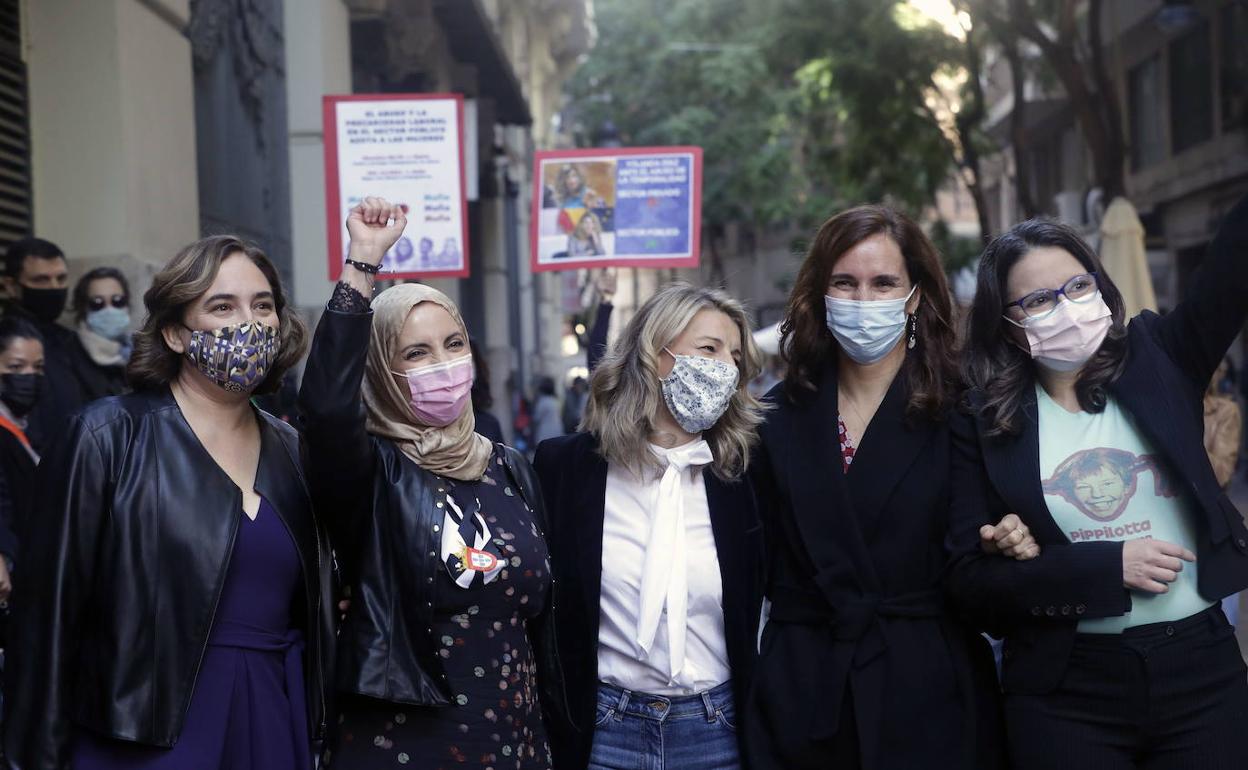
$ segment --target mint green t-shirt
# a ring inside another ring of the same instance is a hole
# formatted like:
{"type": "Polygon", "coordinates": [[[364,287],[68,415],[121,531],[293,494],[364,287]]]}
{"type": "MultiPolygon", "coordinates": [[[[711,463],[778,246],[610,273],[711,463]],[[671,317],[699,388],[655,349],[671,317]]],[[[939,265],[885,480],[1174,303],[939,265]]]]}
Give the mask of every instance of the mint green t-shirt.
{"type": "MultiPolygon", "coordinates": [[[[1180,492],[1162,458],[1139,432],[1131,417],[1111,397],[1102,413],[1070,413],[1052,399],[1037,382],[1040,472],[1045,501],[1055,522],[1072,543],[1153,538],[1174,543],[1196,552],[1196,528],[1188,499],[1180,492]]],[[[1181,619],[1207,609],[1213,602],[1201,596],[1197,588],[1197,563],[1184,562],[1182,570],[1164,595],[1132,590],[1132,611],[1122,616],[1079,621],[1079,633],[1118,633],[1128,627],[1181,619]]]]}

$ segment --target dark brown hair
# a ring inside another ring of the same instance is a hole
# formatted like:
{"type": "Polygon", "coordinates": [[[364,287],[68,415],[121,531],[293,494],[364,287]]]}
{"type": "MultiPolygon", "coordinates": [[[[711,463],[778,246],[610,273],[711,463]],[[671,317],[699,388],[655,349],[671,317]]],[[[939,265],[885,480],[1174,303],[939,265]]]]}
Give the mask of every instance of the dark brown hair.
{"type": "Polygon", "coordinates": [[[1105,340],[1092,358],[1083,368],[1075,384],[1078,401],[1085,411],[1095,413],[1104,410],[1107,398],[1106,387],[1121,374],[1126,351],[1125,309],[1122,295],[1105,272],[1093,250],[1068,226],[1048,220],[1034,219],[1020,223],[992,240],[981,257],[975,297],[968,319],[968,335],[964,355],[964,375],[975,403],[967,402],[965,407],[979,409],[990,425],[986,436],[1014,435],[1019,432],[1018,418],[1024,395],[1035,383],[1035,366],[1029,354],[1012,340],[1004,318],[1009,272],[1020,259],[1036,247],[1056,247],[1068,252],[1090,273],[1096,273],[1098,288],[1112,315],[1112,324],[1105,340]]]}
{"type": "Polygon", "coordinates": [[[263,273],[270,285],[279,319],[280,347],[267,375],[253,393],[260,394],[276,392],[283,376],[304,354],[308,341],[307,326],[289,306],[276,268],[260,248],[235,236],[217,235],[200,239],[183,248],[154,278],[143,299],[148,312],[140,329],[134,334],[134,347],[127,369],[127,379],[136,390],[158,389],[167,385],[177,377],[185,358],[166,345],[163,332],[167,327],[183,325],[186,309],[212,286],[223,262],[236,253],[244,254],[263,273]]]}
{"type": "Polygon", "coordinates": [[[880,234],[887,234],[900,247],[910,282],[920,288],[920,302],[915,311],[916,347],[908,352],[901,374],[906,377],[909,394],[907,414],[940,419],[958,389],[956,366],[956,338],[950,293],[938,252],[919,226],[906,216],[886,206],[868,205],[852,208],[830,218],[819,229],[798,272],[781,328],[781,353],[788,366],[785,381],[786,394],[795,399],[816,390],[825,366],[837,353],[840,347],[826,325],[825,297],[834,266],[843,255],[868,238],[880,234]]]}

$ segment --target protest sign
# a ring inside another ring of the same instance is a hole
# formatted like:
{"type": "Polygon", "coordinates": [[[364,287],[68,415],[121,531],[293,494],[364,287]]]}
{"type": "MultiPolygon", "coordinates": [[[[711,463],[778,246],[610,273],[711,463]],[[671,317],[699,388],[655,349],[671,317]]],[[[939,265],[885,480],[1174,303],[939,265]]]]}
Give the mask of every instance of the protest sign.
{"type": "Polygon", "coordinates": [[[463,98],[457,94],[358,94],[323,97],[323,111],[330,280],[337,281],[347,254],[348,238],[345,223],[349,210],[368,196],[382,197],[403,207],[408,219],[406,230],[382,261],[383,278],[398,279],[469,275],[467,207],[465,197],[463,138],[463,98]]]}
{"type": "Polygon", "coordinates": [[[700,247],[701,147],[650,147],[545,151],[536,153],[531,224],[531,267],[535,271],[614,266],[637,267],[693,267],[698,265],[700,247]]]}

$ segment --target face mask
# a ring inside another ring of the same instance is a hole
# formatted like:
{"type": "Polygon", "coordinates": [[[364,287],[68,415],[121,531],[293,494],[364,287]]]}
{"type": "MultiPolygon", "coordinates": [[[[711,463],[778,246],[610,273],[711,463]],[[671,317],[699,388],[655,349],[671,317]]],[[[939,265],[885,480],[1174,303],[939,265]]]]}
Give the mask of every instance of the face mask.
{"type": "Polygon", "coordinates": [[[1067,372],[1080,368],[1096,353],[1112,325],[1112,313],[1099,291],[1092,297],[1079,302],[1063,299],[1049,315],[1036,319],[1027,319],[1020,323],[1006,316],[1007,321],[1023,329],[1028,340],[1030,354],[1036,362],[1054,371],[1067,372]]]}
{"type": "Polygon", "coordinates": [[[22,286],[20,304],[33,318],[45,323],[54,323],[62,313],[65,307],[68,294],[68,289],[47,289],[22,286]]]}
{"type": "Polygon", "coordinates": [[[662,393],[667,407],[681,428],[692,435],[710,429],[726,410],[736,389],[739,373],[737,366],[705,356],[677,355],[664,348],[675,360],[675,364],[669,375],[661,381],[662,393]]]}
{"type": "Polygon", "coordinates": [[[420,423],[434,427],[445,427],[460,417],[471,397],[471,390],[474,379],[474,369],[471,354],[447,362],[393,373],[407,379],[410,395],[410,406],[413,414],[420,423]]]}
{"type": "Polygon", "coordinates": [[[86,315],[85,322],[88,329],[102,337],[112,340],[121,340],[127,334],[130,324],[130,317],[128,312],[125,308],[106,307],[102,309],[90,311],[86,315]]]}
{"type": "Polygon", "coordinates": [[[275,327],[259,322],[248,322],[210,330],[191,330],[191,336],[186,355],[204,375],[226,390],[232,392],[249,392],[261,383],[269,373],[272,361],[276,357],[279,346],[279,334],[275,327]]]}
{"type": "Polygon", "coordinates": [[[826,324],[846,354],[858,364],[869,365],[879,361],[891,351],[901,338],[905,330],[907,320],[906,305],[915,292],[916,285],[906,297],[893,300],[867,301],[852,300],[825,296],[826,324]]]}
{"type": "Polygon", "coordinates": [[[44,375],[38,374],[24,374],[6,373],[0,376],[0,401],[7,405],[14,415],[18,417],[23,417],[29,414],[37,403],[42,393],[44,381],[44,375]]]}

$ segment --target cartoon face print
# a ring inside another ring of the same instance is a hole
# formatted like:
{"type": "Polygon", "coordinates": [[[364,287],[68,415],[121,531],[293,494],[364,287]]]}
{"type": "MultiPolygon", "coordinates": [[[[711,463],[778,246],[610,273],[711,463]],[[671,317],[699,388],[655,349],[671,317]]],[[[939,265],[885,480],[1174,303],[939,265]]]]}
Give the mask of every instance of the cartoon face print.
{"type": "Polygon", "coordinates": [[[1114,469],[1108,466],[1103,466],[1094,472],[1076,480],[1074,490],[1075,496],[1083,507],[1093,512],[1094,515],[1115,515],[1121,508],[1128,491],[1128,485],[1134,486],[1135,478],[1125,479],[1114,469]]]}
{"type": "Polygon", "coordinates": [[[1060,496],[1090,518],[1100,522],[1112,521],[1121,515],[1137,491],[1139,474],[1151,470],[1154,480],[1154,494],[1159,497],[1174,497],[1173,492],[1159,460],[1153,455],[1136,455],[1123,450],[1101,447],[1075,453],[1060,464],[1051,477],[1043,482],[1044,494],[1060,496]]]}

